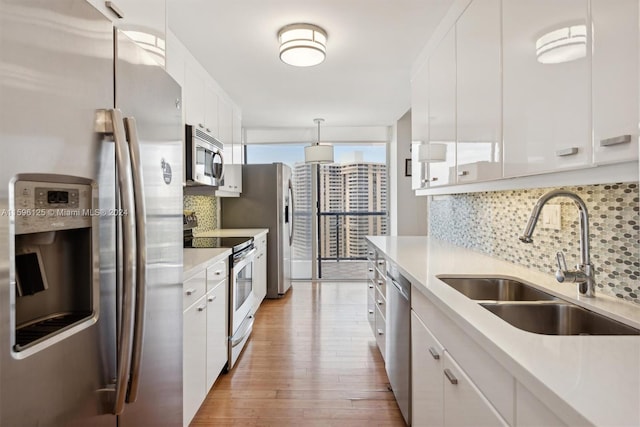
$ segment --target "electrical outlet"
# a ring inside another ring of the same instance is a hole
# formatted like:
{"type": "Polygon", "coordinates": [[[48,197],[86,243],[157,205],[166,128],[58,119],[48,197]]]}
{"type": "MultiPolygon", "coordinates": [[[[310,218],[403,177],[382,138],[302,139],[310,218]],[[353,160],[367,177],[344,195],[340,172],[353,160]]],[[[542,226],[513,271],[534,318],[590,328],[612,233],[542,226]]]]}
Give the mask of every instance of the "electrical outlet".
{"type": "Polygon", "coordinates": [[[561,205],[548,204],[543,207],[541,217],[543,229],[544,228],[556,230],[561,230],[561,205]]]}

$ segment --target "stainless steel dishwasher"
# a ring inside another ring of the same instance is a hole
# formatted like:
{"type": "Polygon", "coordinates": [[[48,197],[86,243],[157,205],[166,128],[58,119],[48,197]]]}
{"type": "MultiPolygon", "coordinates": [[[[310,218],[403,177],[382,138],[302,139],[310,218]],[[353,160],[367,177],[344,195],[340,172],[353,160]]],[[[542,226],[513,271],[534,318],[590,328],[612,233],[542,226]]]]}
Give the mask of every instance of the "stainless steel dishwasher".
{"type": "Polygon", "coordinates": [[[411,425],[411,314],[410,297],[411,283],[399,273],[395,265],[388,263],[387,275],[388,279],[387,294],[387,341],[386,346],[387,352],[386,369],[393,393],[407,425],[411,425]]]}

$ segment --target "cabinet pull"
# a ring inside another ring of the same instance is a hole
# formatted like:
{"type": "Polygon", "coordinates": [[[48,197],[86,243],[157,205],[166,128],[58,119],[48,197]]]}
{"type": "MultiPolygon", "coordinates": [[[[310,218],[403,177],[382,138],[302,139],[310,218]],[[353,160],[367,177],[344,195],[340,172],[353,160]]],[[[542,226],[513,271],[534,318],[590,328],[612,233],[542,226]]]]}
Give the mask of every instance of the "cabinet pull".
{"type": "Polygon", "coordinates": [[[202,123],[198,123],[198,127],[202,129],[204,129],[204,125],[202,123]]]}
{"type": "Polygon", "coordinates": [[[451,384],[456,385],[458,384],[458,380],[457,379],[451,371],[447,368],[448,369],[444,369],[444,373],[447,378],[451,384]]]}
{"type": "Polygon", "coordinates": [[[212,302],[218,297],[214,295],[215,296],[209,296],[208,299],[209,302],[212,302]]]}
{"type": "Polygon", "coordinates": [[[577,154],[579,150],[578,147],[569,147],[569,148],[558,150],[555,152],[556,156],[560,157],[569,156],[577,154]]]}
{"type": "Polygon", "coordinates": [[[187,296],[193,295],[195,293],[195,289],[191,288],[192,289],[187,289],[185,293],[186,293],[187,296]]]}
{"type": "Polygon", "coordinates": [[[369,289],[372,289],[373,287],[373,285],[371,284],[369,284],[369,289]]]}
{"type": "Polygon", "coordinates": [[[111,1],[105,1],[105,5],[120,19],[124,18],[124,14],[121,9],[120,9],[111,1]]]}
{"type": "Polygon", "coordinates": [[[370,314],[374,314],[374,310],[373,309],[369,309],[368,312],[370,314]]]}
{"type": "Polygon", "coordinates": [[[202,305],[202,306],[197,307],[197,311],[201,312],[205,310],[206,309],[206,305],[202,305]]]}
{"type": "Polygon", "coordinates": [[[428,352],[432,355],[433,359],[437,359],[436,360],[440,359],[440,355],[437,352],[433,347],[429,347],[428,352]]]}
{"type": "Polygon", "coordinates": [[[385,262],[384,260],[380,260],[378,262],[377,260],[377,264],[380,266],[383,266],[385,262]]]}
{"type": "Polygon", "coordinates": [[[211,132],[210,128],[206,128],[206,130],[208,133],[212,133],[211,132]]]}
{"type": "Polygon", "coordinates": [[[431,181],[438,181],[438,177],[433,177],[432,176],[431,181]]]}
{"type": "Polygon", "coordinates": [[[457,173],[458,177],[459,175],[460,177],[469,175],[469,171],[463,170],[457,173]]]}
{"type": "Polygon", "coordinates": [[[630,143],[632,138],[631,135],[622,135],[620,136],[614,137],[601,140],[600,142],[600,146],[603,147],[611,146],[621,144],[630,143]]]}
{"type": "Polygon", "coordinates": [[[218,270],[214,272],[214,274],[219,276],[219,274],[220,276],[222,271],[221,270],[218,270]]]}
{"type": "Polygon", "coordinates": [[[383,301],[381,300],[377,300],[377,304],[381,306],[383,305],[383,301]]]}
{"type": "Polygon", "coordinates": [[[372,272],[375,270],[372,268],[368,268],[368,272],[372,272]]]}
{"type": "Polygon", "coordinates": [[[384,283],[384,281],[382,280],[378,280],[377,282],[378,286],[382,286],[384,283]]]}
{"type": "Polygon", "coordinates": [[[383,335],[384,333],[382,329],[377,329],[378,336],[379,335],[383,335]]]}

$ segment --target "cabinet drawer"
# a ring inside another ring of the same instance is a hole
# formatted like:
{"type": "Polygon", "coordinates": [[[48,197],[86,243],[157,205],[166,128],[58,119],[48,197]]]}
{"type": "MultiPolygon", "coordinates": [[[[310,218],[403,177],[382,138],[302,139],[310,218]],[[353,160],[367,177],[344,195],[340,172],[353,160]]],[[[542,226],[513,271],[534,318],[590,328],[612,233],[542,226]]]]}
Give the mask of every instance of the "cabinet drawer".
{"type": "Polygon", "coordinates": [[[382,355],[383,359],[386,359],[386,323],[385,318],[383,315],[384,311],[381,311],[379,307],[376,307],[375,312],[375,334],[377,345],[382,355]]]}
{"type": "Polygon", "coordinates": [[[387,283],[385,278],[383,277],[379,277],[374,280],[375,286],[379,293],[386,299],[386,291],[387,283]]]}
{"type": "Polygon", "coordinates": [[[375,294],[375,303],[376,307],[380,310],[382,314],[381,314],[384,319],[386,319],[386,297],[382,295],[380,290],[377,286],[375,294]]]}
{"type": "Polygon", "coordinates": [[[385,278],[386,276],[386,260],[383,258],[379,259],[377,259],[375,263],[375,267],[377,271],[377,274],[378,278],[385,278]]]}
{"type": "Polygon", "coordinates": [[[369,282],[367,292],[367,318],[373,332],[375,335],[375,312],[376,308],[375,299],[376,291],[371,282],[369,282]]]}
{"type": "Polygon", "coordinates": [[[214,264],[207,268],[207,280],[216,283],[228,276],[227,265],[227,261],[228,260],[224,259],[214,264]]]}
{"type": "Polygon", "coordinates": [[[183,310],[190,306],[200,298],[205,295],[206,289],[207,288],[206,271],[202,271],[190,279],[185,281],[183,284],[183,310]]]}

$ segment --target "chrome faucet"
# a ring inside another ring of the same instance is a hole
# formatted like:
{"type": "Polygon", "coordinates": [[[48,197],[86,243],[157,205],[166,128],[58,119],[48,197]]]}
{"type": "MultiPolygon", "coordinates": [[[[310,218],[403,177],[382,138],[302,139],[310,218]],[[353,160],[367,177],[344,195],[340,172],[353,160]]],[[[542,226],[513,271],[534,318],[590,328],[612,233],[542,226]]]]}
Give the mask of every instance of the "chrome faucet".
{"type": "Polygon", "coordinates": [[[558,265],[558,269],[556,273],[556,278],[558,282],[562,282],[577,283],[579,292],[586,297],[595,297],[595,270],[590,261],[589,236],[588,211],[584,202],[577,194],[564,190],[552,190],[539,198],[534,207],[523,234],[519,239],[525,243],[533,243],[532,235],[543,207],[550,199],[557,197],[567,197],[572,199],[578,209],[580,230],[580,264],[576,266],[576,270],[568,270],[563,252],[559,251],[556,255],[558,265]]]}

